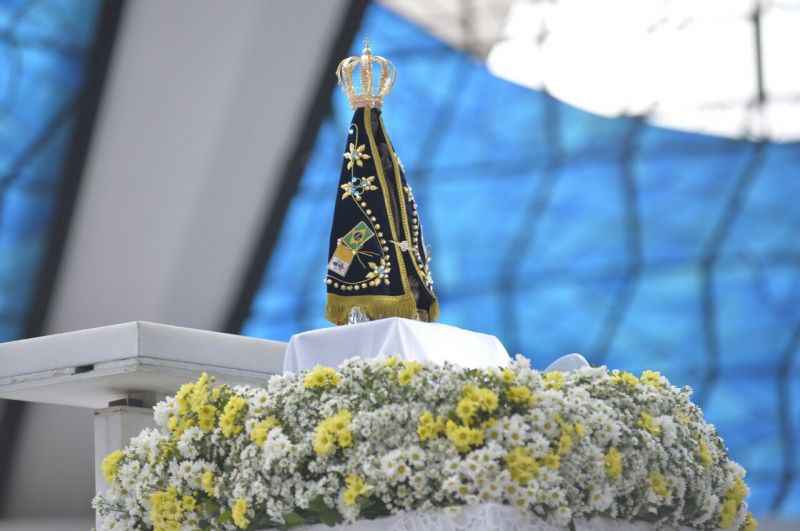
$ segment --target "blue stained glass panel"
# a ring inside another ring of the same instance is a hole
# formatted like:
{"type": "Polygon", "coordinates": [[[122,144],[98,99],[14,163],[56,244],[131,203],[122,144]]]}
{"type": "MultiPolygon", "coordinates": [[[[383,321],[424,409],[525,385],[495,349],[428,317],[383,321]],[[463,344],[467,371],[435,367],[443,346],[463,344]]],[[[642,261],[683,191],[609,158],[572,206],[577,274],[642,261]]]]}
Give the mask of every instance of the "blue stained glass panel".
{"type": "Polygon", "coordinates": [[[48,240],[63,173],[63,165],[69,149],[78,112],[78,100],[86,81],[90,49],[93,43],[98,16],[102,7],[102,0],[10,0],[0,3],[0,341],[15,339],[22,335],[43,260],[49,244],[48,240]]]}
{"type": "MultiPolygon", "coordinates": [[[[423,29],[378,4],[369,6],[351,53],[358,53],[363,36],[369,35],[374,51],[395,61],[399,80],[386,103],[383,117],[421,208],[444,322],[497,335],[511,352],[525,352],[539,368],[566,352],[581,351],[594,363],[635,371],[659,369],[677,385],[691,385],[709,420],[719,426],[734,458],[749,470],[755,512],[800,516],[800,376],[800,207],[800,144],[758,144],[657,128],[638,118],[602,118],[492,76],[481,62],[436,40],[423,29]]],[[[333,113],[322,126],[242,333],[285,341],[293,333],[324,326],[324,268],[341,152],[351,113],[344,95],[333,92],[333,113]]]]}

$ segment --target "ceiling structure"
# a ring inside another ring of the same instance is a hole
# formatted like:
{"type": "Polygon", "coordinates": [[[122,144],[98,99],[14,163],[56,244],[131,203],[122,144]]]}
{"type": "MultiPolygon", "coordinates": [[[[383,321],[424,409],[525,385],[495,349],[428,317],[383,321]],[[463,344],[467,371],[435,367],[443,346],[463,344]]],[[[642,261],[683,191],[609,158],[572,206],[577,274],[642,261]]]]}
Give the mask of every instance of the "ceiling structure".
{"type": "Polygon", "coordinates": [[[763,138],[784,142],[800,139],[800,72],[795,66],[795,51],[800,48],[800,0],[612,0],[604,2],[581,0],[437,0],[431,1],[381,0],[381,3],[414,22],[453,47],[486,60],[493,74],[536,90],[543,90],[568,103],[603,116],[644,116],[651,123],[682,130],[753,139],[763,138]]]}
{"type": "MultiPolygon", "coordinates": [[[[198,0],[191,3],[138,0],[126,3],[104,93],[63,256],[41,334],[86,328],[131,320],[148,320],[215,330],[222,329],[254,247],[265,211],[270,211],[287,157],[303,125],[299,119],[315,94],[330,42],[336,35],[347,2],[336,0],[307,0],[302,3],[243,0],[232,4],[209,0],[198,0]]],[[[31,404],[19,422],[17,451],[6,456],[15,465],[1,475],[13,486],[14,496],[2,501],[8,517],[88,515],[92,489],[91,446],[80,434],[91,424],[91,410],[31,404]],[[52,433],[54,418],[72,428],[52,433]],[[56,477],[47,479],[43,462],[59,471],[56,477]]],[[[9,6],[28,4],[80,12],[91,4],[83,0],[12,1],[9,6]]],[[[22,276],[7,285],[19,290],[22,276]]]]}

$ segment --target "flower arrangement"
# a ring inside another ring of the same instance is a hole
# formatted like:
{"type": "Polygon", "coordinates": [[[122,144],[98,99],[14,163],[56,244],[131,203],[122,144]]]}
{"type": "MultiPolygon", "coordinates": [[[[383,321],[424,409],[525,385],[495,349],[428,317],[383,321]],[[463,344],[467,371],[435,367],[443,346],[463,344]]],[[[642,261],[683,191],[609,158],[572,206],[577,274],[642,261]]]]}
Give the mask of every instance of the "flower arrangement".
{"type": "Polygon", "coordinates": [[[575,519],[601,516],[699,528],[755,529],[756,523],[747,509],[744,469],[729,459],[723,442],[690,399],[691,390],[674,388],[657,372],[646,371],[641,375],[590,367],[569,373],[536,371],[520,356],[508,368],[473,370],[390,359],[350,360],[337,369],[318,367],[308,373],[272,377],[265,388],[215,386],[206,374],[154,407],[157,429],[147,429],[104,460],[102,470],[111,487],[92,502],[106,530],[258,529],[374,518],[401,512],[490,502],[511,505],[564,527],[575,519]]]}

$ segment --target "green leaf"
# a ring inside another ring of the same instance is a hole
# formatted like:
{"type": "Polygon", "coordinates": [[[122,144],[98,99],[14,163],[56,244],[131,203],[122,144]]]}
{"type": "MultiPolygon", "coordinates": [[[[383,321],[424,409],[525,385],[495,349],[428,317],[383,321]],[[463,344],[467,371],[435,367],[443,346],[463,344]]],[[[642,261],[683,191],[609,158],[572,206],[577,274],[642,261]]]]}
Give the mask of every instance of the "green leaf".
{"type": "Polygon", "coordinates": [[[302,525],[306,523],[306,520],[302,516],[295,512],[291,512],[283,515],[285,521],[284,528],[288,528],[302,525]]]}
{"type": "Polygon", "coordinates": [[[362,517],[366,519],[374,519],[382,517],[389,516],[390,512],[380,498],[369,498],[362,507],[361,512],[362,517]]]}
{"type": "Polygon", "coordinates": [[[322,496],[318,496],[311,500],[309,504],[309,509],[315,513],[319,513],[324,512],[329,510],[329,507],[326,505],[322,496]]]}
{"type": "Polygon", "coordinates": [[[309,511],[313,512],[319,521],[329,526],[332,526],[338,523],[341,519],[337,510],[327,506],[322,496],[318,496],[312,500],[309,505],[309,511]]]}
{"type": "Polygon", "coordinates": [[[320,513],[319,517],[321,522],[329,526],[333,526],[340,522],[340,518],[337,510],[329,509],[325,513],[320,513]]]}

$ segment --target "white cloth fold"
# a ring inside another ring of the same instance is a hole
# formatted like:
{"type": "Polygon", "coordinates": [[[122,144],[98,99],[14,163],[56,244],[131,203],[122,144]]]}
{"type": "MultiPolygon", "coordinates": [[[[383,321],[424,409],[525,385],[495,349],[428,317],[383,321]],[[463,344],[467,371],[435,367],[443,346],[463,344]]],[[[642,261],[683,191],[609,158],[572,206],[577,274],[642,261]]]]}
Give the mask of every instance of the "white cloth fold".
{"type": "Polygon", "coordinates": [[[507,351],[495,336],[461,329],[453,326],[435,323],[427,323],[401,318],[388,318],[368,322],[308,331],[291,336],[284,360],[284,372],[295,372],[310,369],[317,365],[336,367],[349,358],[355,357],[370,358],[395,356],[402,360],[441,363],[447,362],[464,367],[479,368],[506,366],[511,362],[507,351]]]}
{"type": "Polygon", "coordinates": [[[583,368],[590,367],[590,365],[586,359],[580,354],[576,353],[570,353],[556,360],[547,367],[544,372],[554,371],[569,372],[583,368]]]}
{"type": "MultiPolygon", "coordinates": [[[[426,511],[413,511],[374,520],[360,520],[353,524],[341,524],[332,528],[321,524],[297,527],[296,531],[327,531],[332,529],[336,531],[513,531],[563,531],[569,528],[549,523],[529,513],[524,513],[513,507],[491,503],[426,511]]],[[[579,519],[574,523],[577,530],[584,531],[646,531],[657,529],[654,524],[643,522],[632,522],[599,517],[588,520],[579,519]]],[[[688,528],[680,528],[681,531],[688,531],[688,528]]]]}

